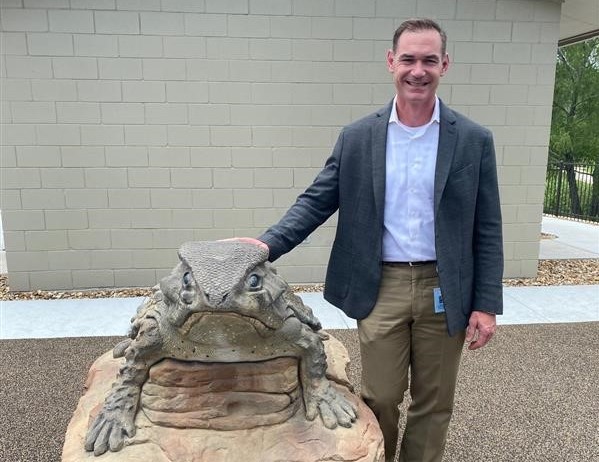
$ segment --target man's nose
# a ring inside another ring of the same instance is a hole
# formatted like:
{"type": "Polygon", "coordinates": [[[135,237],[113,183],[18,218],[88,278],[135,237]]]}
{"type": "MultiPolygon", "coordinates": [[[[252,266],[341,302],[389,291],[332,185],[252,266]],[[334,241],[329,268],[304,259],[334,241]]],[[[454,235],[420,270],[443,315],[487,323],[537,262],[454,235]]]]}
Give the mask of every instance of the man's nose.
{"type": "Polygon", "coordinates": [[[414,77],[421,77],[425,75],[424,67],[421,61],[417,60],[414,64],[412,68],[411,72],[414,77]]]}

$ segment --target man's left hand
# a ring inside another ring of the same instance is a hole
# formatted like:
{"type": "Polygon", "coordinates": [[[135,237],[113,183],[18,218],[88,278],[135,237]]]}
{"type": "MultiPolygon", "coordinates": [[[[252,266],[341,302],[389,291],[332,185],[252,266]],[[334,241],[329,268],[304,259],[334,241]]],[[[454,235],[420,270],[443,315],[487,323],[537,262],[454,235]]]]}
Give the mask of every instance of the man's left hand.
{"type": "Polygon", "coordinates": [[[496,316],[495,314],[478,311],[473,311],[469,319],[469,324],[466,330],[466,336],[465,341],[469,344],[467,349],[475,350],[484,346],[487,344],[494,334],[496,329],[496,316]]]}

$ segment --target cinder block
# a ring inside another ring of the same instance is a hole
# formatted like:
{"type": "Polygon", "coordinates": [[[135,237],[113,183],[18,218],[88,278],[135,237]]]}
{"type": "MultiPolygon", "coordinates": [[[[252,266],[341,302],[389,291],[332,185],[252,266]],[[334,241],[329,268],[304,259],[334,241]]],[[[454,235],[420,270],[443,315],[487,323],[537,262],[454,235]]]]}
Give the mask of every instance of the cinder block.
{"type": "Polygon", "coordinates": [[[81,9],[104,10],[115,10],[115,0],[71,0],[71,9],[81,9]]]}
{"type": "Polygon", "coordinates": [[[313,106],[311,109],[311,115],[310,119],[312,124],[315,126],[339,126],[348,124],[352,121],[351,114],[351,106],[340,105],[334,106],[323,105],[321,106],[313,106]]]}
{"type": "Polygon", "coordinates": [[[34,125],[26,124],[2,124],[0,127],[0,138],[2,145],[8,146],[25,145],[36,145],[36,134],[34,125]]]}
{"type": "Polygon", "coordinates": [[[152,244],[151,248],[162,249],[171,249],[174,253],[174,249],[178,249],[182,243],[194,240],[193,230],[178,229],[174,230],[170,229],[156,230],[152,230],[152,244]]]}
{"type": "Polygon", "coordinates": [[[417,2],[417,17],[432,17],[438,20],[449,19],[456,19],[456,0],[430,0],[426,2],[417,2]]]}
{"type": "Polygon", "coordinates": [[[470,105],[485,105],[489,103],[491,85],[452,85],[451,90],[451,102],[455,105],[459,104],[470,105]]]}
{"type": "MultiPolygon", "coordinates": [[[[231,126],[245,126],[250,119],[253,127],[262,125],[271,126],[277,124],[283,125],[288,124],[288,120],[282,120],[277,118],[279,115],[275,108],[278,106],[268,105],[237,104],[239,105],[233,105],[234,109],[231,113],[231,126]]],[[[297,110],[301,110],[299,107],[297,110]]],[[[306,111],[304,106],[304,111],[306,111]]]]}
{"type": "Polygon", "coordinates": [[[2,222],[4,231],[10,231],[41,230],[45,229],[44,212],[40,210],[12,210],[2,209],[2,222]]]}
{"type": "Polygon", "coordinates": [[[536,43],[540,42],[541,30],[541,24],[533,22],[512,22],[512,33],[511,40],[514,42],[536,43]]]}
{"type": "Polygon", "coordinates": [[[3,31],[48,31],[47,11],[39,9],[21,9],[3,8],[0,22],[3,31]]]}
{"type": "Polygon", "coordinates": [[[108,206],[112,209],[128,209],[132,208],[136,209],[151,208],[150,189],[134,188],[128,188],[126,189],[108,189],[108,206]]]}
{"type": "Polygon", "coordinates": [[[134,268],[147,268],[152,269],[162,267],[172,267],[178,263],[178,258],[175,251],[174,253],[172,249],[154,249],[150,251],[148,248],[143,250],[135,250],[132,252],[133,258],[133,264],[134,268]]]}
{"type": "Polygon", "coordinates": [[[243,14],[248,14],[249,12],[248,0],[206,0],[206,12],[211,13],[220,13],[243,14]]]}
{"type": "Polygon", "coordinates": [[[158,36],[139,36],[134,35],[130,36],[119,36],[118,40],[119,42],[119,50],[120,56],[125,57],[141,58],[148,57],[162,57],[163,55],[162,37],[158,36]]]}
{"type": "Polygon", "coordinates": [[[62,159],[62,165],[65,167],[100,167],[105,165],[104,147],[87,147],[81,146],[71,147],[65,146],[60,148],[62,159]]]}
{"type": "Polygon", "coordinates": [[[184,17],[183,13],[159,12],[142,12],[140,14],[141,34],[152,35],[180,35],[184,34],[184,17]]]}
{"type": "Polygon", "coordinates": [[[193,209],[228,209],[233,207],[233,195],[232,190],[222,189],[194,189],[192,192],[192,205],[193,209]]]}
{"type": "Polygon", "coordinates": [[[533,124],[543,126],[551,126],[552,112],[552,108],[549,106],[544,107],[542,106],[537,106],[533,108],[534,110],[533,124]]]}
{"type": "Polygon", "coordinates": [[[351,39],[353,34],[353,23],[351,18],[314,17],[312,19],[312,37],[320,39],[351,39]]]}
{"type": "Polygon", "coordinates": [[[56,122],[56,113],[54,104],[49,102],[11,102],[11,108],[12,120],[16,123],[52,123],[56,122]]]}
{"type": "Polygon", "coordinates": [[[94,33],[94,20],[92,11],[85,11],[73,9],[68,9],[67,5],[67,9],[53,10],[48,11],[49,25],[49,29],[54,32],[85,33],[94,33]]]}
{"type": "Polygon", "coordinates": [[[527,186],[526,200],[526,204],[542,204],[544,200],[545,186],[544,184],[542,185],[531,185],[527,186]]]}
{"type": "Polygon", "coordinates": [[[141,125],[137,126],[125,126],[125,140],[126,144],[131,145],[154,146],[165,146],[167,143],[167,127],[164,125],[141,125]]]}
{"type": "Polygon", "coordinates": [[[509,83],[513,84],[526,85],[533,85],[537,83],[537,66],[529,64],[516,64],[508,66],[510,70],[509,75],[509,83]]]}
{"type": "Polygon", "coordinates": [[[490,100],[491,104],[503,104],[507,105],[526,104],[528,97],[528,85],[495,85],[491,87],[490,100]]]}
{"type": "Polygon", "coordinates": [[[528,127],[525,137],[525,144],[528,146],[549,146],[549,137],[551,128],[550,124],[545,126],[540,126],[528,127]]]}
{"type": "Polygon", "coordinates": [[[287,60],[292,54],[292,41],[287,39],[274,39],[276,38],[262,39],[249,39],[249,54],[251,59],[276,60],[287,60]]]}
{"type": "Polygon", "coordinates": [[[251,127],[233,126],[214,126],[210,128],[210,144],[213,146],[251,146],[252,142],[251,137],[251,127]]]}
{"type": "Polygon", "coordinates": [[[44,212],[46,229],[51,230],[70,230],[85,229],[88,227],[87,214],[85,210],[47,210],[44,212]]]}
{"type": "Polygon", "coordinates": [[[194,240],[214,240],[221,239],[238,236],[238,235],[233,228],[226,229],[220,228],[215,229],[194,229],[194,240]]]}
{"type": "Polygon", "coordinates": [[[123,126],[117,125],[81,125],[81,144],[86,145],[124,145],[124,139],[123,126]]]}
{"type": "Polygon", "coordinates": [[[101,118],[100,113],[100,106],[98,103],[74,102],[56,102],[57,121],[60,123],[66,123],[95,124],[100,123],[101,118]]]}
{"type": "Polygon", "coordinates": [[[334,0],[293,0],[293,14],[300,16],[335,16],[335,9],[334,0]]]}
{"type": "Polygon", "coordinates": [[[145,80],[185,80],[186,76],[186,63],[184,59],[144,59],[142,64],[143,68],[143,75],[145,80]]]}
{"type": "Polygon", "coordinates": [[[393,18],[375,18],[370,17],[366,18],[353,18],[353,38],[359,40],[384,40],[390,43],[392,39],[394,30],[393,18]]]}
{"type": "Polygon", "coordinates": [[[125,250],[112,250],[93,250],[90,252],[91,262],[91,267],[95,269],[103,269],[108,268],[113,269],[128,268],[132,268],[132,255],[131,251],[125,250]]]}
{"type": "Polygon", "coordinates": [[[268,168],[273,166],[273,158],[272,149],[266,148],[260,148],[251,147],[247,148],[232,148],[232,166],[235,168],[259,168],[263,167],[268,168]]]}
{"type": "Polygon", "coordinates": [[[340,2],[335,2],[335,15],[338,16],[362,17],[371,18],[375,16],[375,2],[365,2],[358,0],[348,0],[340,2]]]}
{"type": "Polygon", "coordinates": [[[4,232],[3,234],[5,249],[9,249],[12,251],[26,251],[25,240],[23,231],[14,231],[12,232],[4,232]]]}
{"type": "Polygon", "coordinates": [[[555,63],[548,65],[539,65],[535,66],[537,71],[537,76],[536,83],[543,85],[548,85],[553,87],[555,82],[555,69],[556,65],[555,63]]]}
{"type": "Polygon", "coordinates": [[[223,14],[185,14],[184,17],[185,35],[190,36],[198,36],[202,37],[217,36],[227,36],[227,15],[223,14]]]}
{"type": "Polygon", "coordinates": [[[151,191],[151,204],[152,208],[157,209],[188,208],[192,208],[192,197],[191,190],[187,189],[155,189],[151,191]]]}
{"type": "Polygon", "coordinates": [[[174,125],[169,125],[167,129],[168,135],[168,144],[174,146],[199,146],[212,144],[216,144],[211,142],[211,136],[208,127],[204,126],[174,125]]]}
{"type": "Polygon", "coordinates": [[[99,80],[95,81],[91,80],[89,81],[85,81],[77,82],[77,91],[79,95],[79,99],[82,101],[121,101],[121,87],[120,82],[116,82],[99,80]]]}
{"type": "Polygon", "coordinates": [[[254,185],[254,171],[250,169],[231,169],[215,168],[213,172],[214,184],[214,188],[223,188],[227,189],[234,188],[252,188],[254,185]]]}
{"type": "Polygon", "coordinates": [[[174,209],[172,212],[172,228],[177,229],[185,229],[212,228],[214,227],[213,216],[213,209],[198,212],[187,209],[174,209]]]}
{"type": "Polygon", "coordinates": [[[559,36],[560,28],[551,22],[546,23],[540,23],[540,43],[550,43],[554,44],[558,42],[559,36]]]}
{"type": "Polygon", "coordinates": [[[252,136],[253,146],[258,147],[265,147],[292,146],[292,131],[290,127],[274,127],[270,126],[264,127],[258,127],[254,126],[252,129],[252,136]]]}
{"type": "Polygon", "coordinates": [[[470,82],[474,84],[504,84],[508,82],[510,66],[502,64],[490,64],[471,64],[471,75],[470,82]]]}
{"type": "Polygon", "coordinates": [[[128,186],[134,188],[151,188],[170,187],[171,185],[169,168],[128,168],[128,186]]]}
{"type": "Polygon", "coordinates": [[[118,56],[118,40],[116,36],[102,35],[80,34],[82,35],[73,35],[75,54],[78,56],[90,56],[113,57],[118,56]]]}
{"type": "Polygon", "coordinates": [[[271,80],[274,82],[292,82],[297,83],[316,82],[313,63],[307,62],[296,62],[289,60],[284,61],[274,61],[270,62],[269,71],[272,75],[271,80]]]}
{"type": "Polygon", "coordinates": [[[226,55],[230,60],[249,59],[250,56],[249,51],[249,40],[241,38],[217,37],[207,37],[207,55],[208,59],[221,59],[226,55]]]}
{"type": "Polygon", "coordinates": [[[98,71],[96,59],[84,57],[59,57],[51,59],[55,78],[80,79],[96,79],[98,76],[98,71]]]}
{"type": "Polygon", "coordinates": [[[496,18],[500,20],[523,21],[532,21],[534,18],[534,2],[527,1],[521,2],[506,0],[501,0],[492,3],[496,3],[496,18]]]}
{"type": "Polygon", "coordinates": [[[229,167],[232,165],[231,148],[225,147],[191,147],[191,163],[192,167],[229,167]]]}
{"type": "Polygon", "coordinates": [[[272,37],[277,38],[311,38],[311,18],[294,16],[274,16],[270,18],[270,32],[272,37]]]}
{"type": "MultiPolygon", "coordinates": [[[[76,82],[69,80],[31,80],[31,90],[34,100],[41,101],[77,101],[77,93],[76,82]]],[[[9,89],[8,88],[6,92],[7,97],[9,93],[9,89]]],[[[30,98],[22,98],[26,100],[30,98]]]]}
{"type": "Polygon", "coordinates": [[[27,43],[30,55],[35,56],[73,56],[73,37],[69,34],[29,33],[31,34],[27,34],[27,43]]]}
{"type": "MultiPolygon", "coordinates": [[[[19,4],[24,3],[24,8],[46,8],[50,9],[55,8],[68,8],[69,4],[68,0],[24,0],[18,2],[18,6],[22,6],[19,4]]],[[[3,8],[7,2],[3,2],[3,8]]]]}
{"type": "MultiPolygon", "coordinates": [[[[123,101],[140,102],[161,102],[165,101],[165,82],[151,82],[141,81],[139,82],[122,82],[123,101]]],[[[153,122],[148,119],[148,113],[156,113],[156,107],[163,107],[164,105],[145,104],[146,114],[146,122],[151,123],[168,123],[166,122],[153,122]]]]}
{"type": "Polygon", "coordinates": [[[531,54],[531,45],[524,43],[498,43],[493,45],[493,62],[497,63],[514,64],[527,64],[531,62],[532,55],[531,54]]]}
{"type": "Polygon", "coordinates": [[[174,188],[188,188],[192,189],[199,188],[207,188],[212,186],[212,170],[209,168],[171,168],[171,186],[174,188]]]}
{"type": "Polygon", "coordinates": [[[169,228],[173,227],[173,214],[171,210],[164,210],[160,209],[156,210],[141,210],[137,209],[131,211],[131,219],[132,227],[135,228],[145,229],[147,228],[156,229],[169,228]]]}
{"type": "MultiPolygon", "coordinates": [[[[499,63],[503,63],[503,60],[493,59],[494,55],[493,47],[493,43],[469,42],[457,42],[454,47],[453,62],[458,63],[467,63],[471,64],[476,63],[489,63],[494,62],[499,63]]],[[[505,47],[510,44],[498,44],[505,47]]]]}
{"type": "Polygon", "coordinates": [[[5,56],[6,70],[6,77],[11,78],[42,79],[48,79],[52,78],[52,58],[44,57],[18,56],[5,56]]]}
{"type": "Polygon", "coordinates": [[[166,98],[168,102],[182,102],[189,103],[208,102],[208,84],[205,82],[166,82],[166,98]]]}
{"type": "Polygon", "coordinates": [[[89,251],[85,250],[63,250],[61,251],[49,251],[48,254],[49,266],[51,270],[81,270],[90,269],[91,265],[91,259],[89,251]]]}
{"type": "Polygon", "coordinates": [[[140,34],[139,21],[139,14],[136,12],[114,11],[94,11],[95,27],[96,34],[140,34]]]}
{"type": "Polygon", "coordinates": [[[206,58],[207,53],[206,50],[206,37],[179,37],[163,36],[164,56],[167,58],[206,58]]]}
{"type": "Polygon", "coordinates": [[[144,146],[107,146],[105,154],[106,158],[106,165],[110,167],[148,166],[148,149],[144,146]]]}
{"type": "Polygon", "coordinates": [[[27,251],[63,250],[68,248],[67,244],[66,231],[64,230],[54,230],[52,231],[25,231],[25,240],[27,251]]]}
{"type": "Polygon", "coordinates": [[[141,124],[145,122],[144,105],[141,103],[131,103],[120,102],[116,103],[101,103],[102,124],[141,124]]]}
{"type": "Polygon", "coordinates": [[[80,130],[78,125],[64,124],[43,124],[36,126],[37,141],[39,145],[77,145],[81,144],[81,137],[80,130]]]}
{"type": "Polygon", "coordinates": [[[79,168],[45,168],[41,170],[41,174],[42,188],[48,189],[73,188],[80,188],[84,187],[84,180],[83,169],[79,168]]]}
{"type": "MultiPolygon", "coordinates": [[[[8,282],[10,290],[15,291],[27,291],[31,290],[29,278],[30,270],[19,272],[13,269],[14,268],[11,264],[11,270],[8,275],[8,282]]],[[[18,258],[18,254],[13,256],[13,253],[7,251],[7,259],[9,262],[13,258],[18,258]]]]}
{"type": "Polygon", "coordinates": [[[551,100],[554,89],[553,85],[543,85],[539,84],[534,86],[530,86],[529,89],[527,103],[532,105],[541,106],[546,106],[547,102],[551,100]]]}
{"type": "Polygon", "coordinates": [[[238,60],[236,61],[230,61],[227,68],[221,74],[218,78],[207,78],[211,81],[226,80],[232,82],[271,82],[272,78],[271,68],[274,62],[256,60],[248,61],[238,60]]]}
{"type": "MultiPolygon", "coordinates": [[[[3,101],[26,101],[32,99],[32,93],[30,81],[23,79],[9,79],[2,77],[2,91],[3,101]]],[[[43,83],[47,81],[39,81],[43,83]]]]}
{"type": "Polygon", "coordinates": [[[116,9],[119,10],[144,11],[160,11],[161,7],[161,0],[117,0],[116,9]]]}
{"type": "MultiPolygon", "coordinates": [[[[193,125],[229,125],[231,121],[230,116],[230,112],[231,106],[224,104],[191,104],[187,106],[179,105],[172,105],[170,106],[181,107],[180,113],[179,122],[174,121],[169,123],[184,123],[187,121],[183,119],[183,109],[189,109],[189,123],[193,125]]],[[[148,106],[146,106],[146,117],[148,113],[148,106]]],[[[187,113],[185,110],[185,117],[187,113]]]]}
{"type": "Polygon", "coordinates": [[[197,0],[161,0],[161,7],[162,11],[192,12],[196,12],[205,13],[205,7],[204,2],[197,2],[197,0]]]}
{"type": "Polygon", "coordinates": [[[252,102],[256,104],[286,104],[291,103],[291,84],[285,83],[253,83],[251,86],[252,102]]]}
{"type": "MultiPolygon", "coordinates": [[[[73,209],[99,209],[108,207],[107,195],[106,191],[102,189],[68,189],[64,191],[64,200],[66,203],[66,208],[73,209]]],[[[92,211],[88,211],[88,216],[91,224],[92,211]]],[[[65,208],[64,204],[61,208],[65,208]]]]}
{"type": "Polygon", "coordinates": [[[250,190],[245,189],[233,191],[234,195],[234,207],[243,209],[269,208],[273,206],[273,189],[260,189],[254,188],[250,190]]]}
{"type": "Polygon", "coordinates": [[[190,149],[187,147],[149,147],[149,165],[153,167],[188,167],[191,165],[190,160],[190,149]]]}
{"type": "Polygon", "coordinates": [[[110,268],[106,270],[80,270],[72,272],[73,287],[78,288],[85,289],[106,288],[112,288],[115,286],[114,273],[110,268]]]}
{"type": "Polygon", "coordinates": [[[129,79],[142,79],[142,60],[137,58],[99,58],[98,61],[100,79],[128,80],[129,79]]]}
{"type": "Polygon", "coordinates": [[[531,62],[535,64],[539,64],[550,65],[555,64],[556,60],[557,45],[558,44],[554,43],[549,44],[532,44],[532,55],[531,62]]]}
{"type": "Polygon", "coordinates": [[[372,40],[354,40],[350,41],[333,41],[333,59],[336,61],[345,61],[350,62],[361,61],[365,61],[369,62],[374,60],[374,46],[372,40]]]}
{"type": "Polygon", "coordinates": [[[479,105],[470,107],[469,113],[469,117],[481,124],[486,126],[489,125],[504,125],[509,119],[511,124],[515,122],[509,117],[506,118],[506,108],[501,106],[491,106],[479,105]]]}
{"type": "Polygon", "coordinates": [[[517,221],[521,223],[539,223],[541,219],[543,211],[543,206],[542,202],[537,204],[523,204],[517,206],[517,221]]]}
{"type": "MultiPolygon", "coordinates": [[[[379,84],[383,83],[389,85],[390,91],[389,89],[390,94],[393,95],[393,89],[392,88],[389,74],[385,67],[378,63],[358,62],[350,66],[349,63],[340,63],[351,68],[351,81],[347,82],[347,77],[342,80],[343,82],[352,83],[362,83],[379,84]]],[[[390,101],[392,99],[392,95],[389,100],[390,101]]],[[[345,70],[349,70],[346,67],[345,70]]]]}
{"type": "Polygon", "coordinates": [[[39,168],[25,168],[7,167],[3,166],[1,171],[2,189],[14,189],[37,188],[41,187],[41,180],[39,168]]]}
{"type": "Polygon", "coordinates": [[[117,249],[148,249],[152,248],[152,230],[144,229],[116,229],[110,231],[111,236],[112,248],[117,249]]]}
{"type": "Polygon", "coordinates": [[[270,37],[270,21],[268,17],[264,16],[248,15],[227,15],[227,29],[229,37],[270,37]]]}
{"type": "Polygon", "coordinates": [[[513,106],[507,108],[507,119],[511,125],[529,125],[534,118],[534,107],[523,105],[513,106]]]}
{"type": "Polygon", "coordinates": [[[3,189],[0,195],[0,210],[21,210],[22,208],[21,198],[20,194],[20,190],[15,189],[11,190],[3,189]]]}
{"type": "Polygon", "coordinates": [[[111,229],[130,228],[132,225],[131,215],[132,209],[104,209],[88,210],[88,217],[90,229],[111,229]]]}
{"type": "Polygon", "coordinates": [[[292,136],[293,146],[302,147],[324,147],[330,151],[332,142],[331,139],[331,130],[327,127],[292,127],[292,136]]]}
{"type": "Polygon", "coordinates": [[[31,271],[30,278],[31,289],[36,290],[60,290],[62,289],[67,290],[73,288],[72,283],[71,270],[66,270],[64,271],[31,271]]]}
{"type": "Polygon", "coordinates": [[[114,167],[110,168],[104,168],[89,168],[85,169],[85,188],[98,188],[102,189],[107,188],[126,188],[128,184],[127,168],[118,168],[114,167]]]}
{"type": "Polygon", "coordinates": [[[4,55],[27,55],[27,45],[26,34],[22,32],[5,32],[3,31],[0,36],[2,41],[3,48],[2,50],[4,55]]]}
{"type": "Polygon", "coordinates": [[[144,269],[137,268],[129,270],[130,269],[114,270],[115,284],[116,287],[151,287],[155,285],[156,281],[156,277],[154,269],[144,269]]]}
{"type": "Polygon", "coordinates": [[[501,180],[501,185],[521,185],[521,166],[498,166],[498,175],[501,180]]]}
{"type": "Polygon", "coordinates": [[[291,52],[292,59],[300,61],[329,61],[333,59],[333,41],[329,40],[318,40],[305,39],[301,40],[292,41],[292,54],[291,52]]]}
{"type": "MultiPolygon", "coordinates": [[[[370,104],[372,100],[372,89],[370,85],[364,84],[333,84],[333,101],[336,105],[345,104],[350,101],[354,104],[370,104]]],[[[317,110],[328,108],[322,102],[323,106],[313,106],[317,110]]],[[[350,106],[345,106],[345,113],[350,106]]],[[[337,106],[329,106],[329,109],[335,107],[337,106]]]]}
{"type": "Polygon", "coordinates": [[[231,210],[214,210],[214,228],[250,228],[252,221],[252,210],[246,209],[241,210],[237,209],[231,210]]]}

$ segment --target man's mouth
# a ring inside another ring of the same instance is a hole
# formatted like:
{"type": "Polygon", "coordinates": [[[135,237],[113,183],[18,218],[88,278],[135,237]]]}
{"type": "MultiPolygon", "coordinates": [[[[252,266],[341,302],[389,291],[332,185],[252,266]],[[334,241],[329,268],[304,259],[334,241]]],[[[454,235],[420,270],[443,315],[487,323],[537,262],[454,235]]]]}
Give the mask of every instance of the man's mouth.
{"type": "Polygon", "coordinates": [[[406,84],[413,87],[423,88],[429,84],[429,82],[423,81],[406,81],[406,84]]]}

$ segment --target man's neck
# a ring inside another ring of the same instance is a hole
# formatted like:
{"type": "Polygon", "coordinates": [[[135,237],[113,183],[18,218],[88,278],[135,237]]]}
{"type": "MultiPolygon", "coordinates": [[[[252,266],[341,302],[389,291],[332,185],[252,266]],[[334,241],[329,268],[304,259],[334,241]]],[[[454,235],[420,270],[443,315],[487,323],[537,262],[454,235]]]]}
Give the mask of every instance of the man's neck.
{"type": "Polygon", "coordinates": [[[412,103],[402,102],[398,97],[396,103],[396,108],[398,119],[405,125],[411,127],[415,127],[424,125],[430,121],[435,107],[435,99],[426,102],[412,103]]]}

